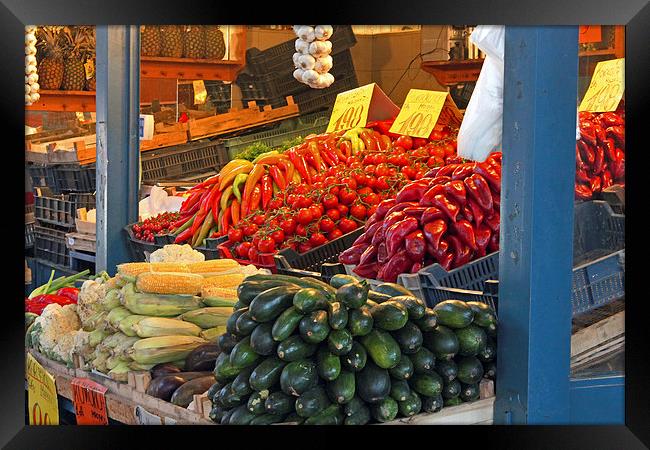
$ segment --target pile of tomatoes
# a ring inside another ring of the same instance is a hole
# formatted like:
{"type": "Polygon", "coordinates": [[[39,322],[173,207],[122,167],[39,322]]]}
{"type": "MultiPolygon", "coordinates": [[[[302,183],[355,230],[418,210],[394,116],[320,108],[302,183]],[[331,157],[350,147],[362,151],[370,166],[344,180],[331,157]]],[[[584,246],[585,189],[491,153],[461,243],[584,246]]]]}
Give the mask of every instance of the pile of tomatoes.
{"type": "Polygon", "coordinates": [[[139,222],[133,225],[132,230],[136,239],[154,243],[154,236],[156,235],[165,234],[169,232],[172,225],[178,220],[180,216],[178,213],[165,212],[146,219],[142,222],[139,222]]]}

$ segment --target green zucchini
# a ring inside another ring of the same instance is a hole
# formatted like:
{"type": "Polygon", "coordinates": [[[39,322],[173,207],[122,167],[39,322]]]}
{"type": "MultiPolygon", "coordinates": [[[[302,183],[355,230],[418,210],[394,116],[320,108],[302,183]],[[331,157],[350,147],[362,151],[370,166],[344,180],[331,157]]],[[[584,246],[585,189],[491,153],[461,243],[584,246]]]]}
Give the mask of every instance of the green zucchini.
{"type": "Polygon", "coordinates": [[[452,329],[442,325],[438,325],[434,330],[423,334],[423,346],[433,352],[438,359],[451,359],[458,353],[460,345],[459,344],[458,338],[452,329]]]}
{"type": "Polygon", "coordinates": [[[390,396],[395,400],[399,402],[405,400],[410,396],[411,390],[407,381],[403,380],[391,379],[391,387],[390,396]]]}
{"type": "Polygon", "coordinates": [[[412,391],[406,399],[398,402],[398,410],[401,415],[405,417],[409,417],[414,415],[420,412],[422,408],[422,404],[420,396],[415,392],[412,391]]]}
{"type": "Polygon", "coordinates": [[[239,317],[244,313],[248,311],[248,307],[244,307],[246,308],[241,308],[234,311],[229,317],[226,322],[226,332],[236,336],[238,335],[236,327],[236,323],[239,317]]]}
{"type": "Polygon", "coordinates": [[[389,300],[393,298],[392,296],[385,294],[380,293],[372,290],[370,290],[368,294],[368,300],[371,300],[378,304],[389,300]]]}
{"type": "Polygon", "coordinates": [[[355,376],[353,372],[342,370],[338,377],[334,380],[327,383],[327,394],[332,402],[340,404],[344,404],[350,401],[354,397],[355,391],[355,376]]]}
{"type": "Polygon", "coordinates": [[[337,274],[333,276],[332,276],[330,280],[330,285],[335,288],[337,289],[343,285],[358,281],[356,278],[350,275],[342,274],[337,274]]]}
{"type": "Polygon", "coordinates": [[[268,389],[263,391],[255,391],[250,395],[247,403],[247,407],[250,412],[256,415],[260,415],[265,414],[266,410],[265,406],[265,402],[269,395],[268,389]]]}
{"type": "Polygon", "coordinates": [[[285,286],[278,286],[264,291],[256,296],[251,302],[249,308],[251,318],[257,322],[261,323],[271,321],[278,317],[283,311],[292,305],[293,301],[293,297],[299,289],[295,287],[285,286]]]}
{"type": "Polygon", "coordinates": [[[409,354],[413,354],[419,350],[423,342],[423,336],[418,326],[409,321],[401,328],[390,333],[398,344],[402,353],[409,354]]]}
{"type": "Polygon", "coordinates": [[[446,399],[457,397],[459,396],[462,387],[460,382],[455,379],[448,382],[444,382],[442,391],[441,393],[443,398],[446,399]]]}
{"type": "Polygon", "coordinates": [[[286,365],[282,371],[280,379],[280,385],[283,392],[289,395],[298,396],[317,385],[318,381],[318,377],[316,365],[314,362],[307,360],[301,360],[292,362],[286,365]]]}
{"type": "Polygon", "coordinates": [[[329,334],[327,341],[328,347],[330,351],[334,354],[339,356],[347,354],[351,350],[353,342],[352,336],[348,330],[344,329],[337,330],[332,330],[329,334]]]}
{"type": "Polygon", "coordinates": [[[408,312],[406,308],[403,304],[393,300],[389,300],[371,308],[371,312],[374,322],[374,327],[390,331],[396,330],[402,328],[408,320],[408,312]]]}
{"type": "Polygon", "coordinates": [[[469,402],[474,401],[479,399],[480,395],[480,391],[478,382],[473,384],[462,384],[462,387],[460,391],[460,398],[465,402],[469,402]]]}
{"type": "Polygon", "coordinates": [[[426,309],[426,305],[424,301],[412,295],[403,295],[401,296],[393,297],[392,300],[402,304],[407,309],[408,315],[409,320],[417,320],[423,318],[425,314],[426,309]]]}
{"type": "Polygon", "coordinates": [[[398,411],[399,409],[398,404],[392,397],[386,397],[381,400],[370,406],[371,414],[374,419],[382,423],[394,420],[397,416],[398,411]]]}
{"type": "Polygon", "coordinates": [[[310,357],[317,351],[317,345],[305,342],[300,336],[293,335],[281,342],[277,348],[277,356],[284,361],[291,362],[310,357]]]}
{"type": "Polygon", "coordinates": [[[424,412],[431,413],[439,411],[443,408],[444,400],[441,395],[437,395],[439,396],[433,397],[421,396],[422,405],[422,409],[424,412]]]}
{"type": "Polygon", "coordinates": [[[330,352],[326,346],[322,346],[317,352],[317,367],[318,375],[323,379],[327,381],[335,380],[339,375],[341,371],[341,362],[339,356],[336,355],[330,352]]]}
{"type": "Polygon", "coordinates": [[[345,417],[344,421],[344,425],[364,425],[371,421],[371,416],[370,409],[366,405],[362,405],[364,406],[357,412],[351,415],[345,417]]]}
{"type": "Polygon", "coordinates": [[[370,357],[376,365],[384,369],[389,369],[394,367],[399,363],[401,356],[401,352],[398,344],[392,336],[387,332],[379,329],[375,329],[367,335],[362,337],[360,341],[368,353],[370,357]]]}
{"type": "Polygon", "coordinates": [[[496,358],[496,345],[493,339],[487,336],[486,347],[476,355],[479,360],[483,363],[490,362],[496,358]]]}
{"type": "Polygon", "coordinates": [[[273,338],[272,332],[273,324],[272,322],[267,322],[258,325],[253,331],[250,336],[250,344],[252,349],[258,354],[264,356],[275,355],[278,344],[273,338]]]}
{"type": "Polygon", "coordinates": [[[473,310],[474,314],[473,323],[479,326],[484,328],[490,332],[496,332],[497,324],[497,319],[496,314],[492,308],[488,305],[484,303],[480,302],[467,302],[467,305],[473,310]]]}
{"type": "Polygon", "coordinates": [[[413,376],[414,372],[414,367],[412,362],[409,356],[405,354],[402,354],[398,363],[395,367],[389,369],[389,373],[391,377],[400,380],[407,380],[413,376]]]}
{"type": "Polygon", "coordinates": [[[433,371],[435,367],[435,358],[434,354],[424,347],[421,347],[415,354],[409,355],[414,367],[414,371],[416,374],[421,373],[428,373],[433,371]]]}
{"type": "Polygon", "coordinates": [[[420,329],[423,333],[433,331],[437,325],[437,314],[430,308],[426,308],[425,312],[423,317],[414,321],[415,323],[420,329]]]}
{"type": "Polygon", "coordinates": [[[253,320],[250,315],[250,311],[246,307],[247,310],[239,316],[235,324],[235,328],[237,336],[246,336],[250,335],[259,324],[259,323],[253,320]]]}
{"type": "Polygon", "coordinates": [[[279,382],[281,373],[287,363],[274,356],[268,357],[255,367],[249,378],[249,384],[254,390],[259,391],[268,390],[279,382]]]}
{"type": "Polygon", "coordinates": [[[316,310],[327,309],[329,302],[329,298],[327,293],[320,289],[312,288],[302,288],[294,295],[293,304],[298,310],[304,314],[308,314],[316,310]]]}
{"type": "Polygon", "coordinates": [[[452,358],[448,360],[437,360],[434,370],[438,373],[445,382],[448,382],[455,379],[457,377],[458,369],[456,364],[452,358]]]}
{"type": "Polygon", "coordinates": [[[255,274],[247,277],[244,281],[266,281],[270,280],[279,282],[282,281],[297,285],[302,288],[313,288],[320,289],[326,292],[335,293],[335,289],[321,281],[311,277],[296,277],[285,275],[273,274],[269,275],[261,274],[255,274]]]}
{"type": "Polygon", "coordinates": [[[364,347],[358,342],[354,341],[351,350],[346,354],[341,357],[342,361],[342,365],[345,369],[350,371],[357,372],[361,371],[365,365],[367,361],[367,353],[364,347]]]}
{"type": "Polygon", "coordinates": [[[435,305],[434,310],[437,315],[438,323],[453,329],[466,327],[471,324],[474,317],[474,311],[465,302],[458,300],[446,300],[435,305]]]}
{"type": "Polygon", "coordinates": [[[294,332],[303,316],[303,314],[295,306],[291,306],[284,311],[275,321],[272,328],[272,336],[274,340],[279,342],[286,339],[294,332]]]}
{"type": "Polygon", "coordinates": [[[294,411],[295,398],[281,391],[277,391],[270,394],[267,398],[265,402],[265,409],[268,414],[281,415],[285,415],[290,413],[294,411]]]}
{"type": "Polygon", "coordinates": [[[364,305],[368,298],[369,286],[365,281],[361,282],[355,280],[338,288],[336,291],[336,301],[345,305],[349,308],[358,308],[364,305]]]}
{"type": "Polygon", "coordinates": [[[262,414],[256,416],[250,423],[249,425],[267,425],[284,422],[285,417],[284,415],[266,414],[262,414]]]}
{"type": "Polygon", "coordinates": [[[216,381],[223,383],[233,380],[239,373],[241,369],[231,364],[229,355],[225,353],[220,353],[217,357],[215,364],[215,368],[213,372],[215,377],[216,381]]]}
{"type": "Polygon", "coordinates": [[[346,416],[352,416],[356,414],[361,411],[365,406],[366,408],[366,403],[362,400],[356,395],[352,399],[343,406],[343,411],[346,416]]]}
{"type": "Polygon", "coordinates": [[[409,380],[409,384],[412,389],[419,394],[431,397],[434,397],[442,393],[443,386],[443,382],[439,375],[433,371],[429,373],[424,373],[416,374],[409,380]]]}
{"type": "Polygon", "coordinates": [[[457,406],[462,404],[463,403],[462,399],[459,398],[461,397],[453,397],[455,398],[444,399],[444,406],[446,407],[457,406]]]}
{"type": "Polygon", "coordinates": [[[217,340],[217,344],[222,353],[230,354],[230,353],[236,344],[238,339],[236,335],[228,333],[223,333],[217,340]]]}
{"type": "Polygon", "coordinates": [[[357,394],[361,399],[367,403],[376,403],[384,399],[389,396],[391,383],[388,371],[379,367],[369,360],[361,371],[356,374],[356,380],[357,394]]]}
{"type": "Polygon", "coordinates": [[[300,335],[305,342],[312,344],[320,343],[326,339],[330,332],[330,327],[327,312],[322,310],[316,310],[302,317],[298,326],[300,335]]]}
{"type": "Polygon", "coordinates": [[[340,406],[337,404],[332,404],[325,409],[321,413],[306,419],[303,423],[306,425],[339,425],[343,424],[344,419],[344,415],[342,414],[340,406]]]}
{"type": "Polygon", "coordinates": [[[291,283],[282,280],[272,279],[262,281],[250,281],[246,280],[239,285],[237,289],[238,301],[248,306],[257,295],[269,289],[280,286],[290,286],[291,283]]]}
{"type": "Polygon", "coordinates": [[[483,367],[480,361],[474,356],[466,356],[462,357],[459,357],[456,362],[458,367],[458,373],[457,377],[460,382],[467,384],[472,384],[479,383],[484,373],[483,367]]]}
{"type": "Polygon", "coordinates": [[[233,367],[244,368],[256,363],[260,357],[252,348],[250,344],[250,336],[247,336],[237,343],[230,353],[230,362],[233,367]]]}
{"type": "Polygon", "coordinates": [[[347,326],[348,320],[348,310],[346,306],[339,302],[331,302],[328,306],[328,322],[330,327],[335,330],[341,329],[347,326]]]}
{"type": "Polygon", "coordinates": [[[323,386],[318,385],[313,387],[300,395],[295,402],[295,410],[298,415],[306,418],[314,416],[326,409],[331,404],[327,393],[323,386]]]}
{"type": "Polygon", "coordinates": [[[234,379],[231,384],[231,388],[234,394],[240,397],[249,396],[253,391],[249,383],[249,379],[255,367],[256,366],[251,366],[241,370],[241,372],[234,379]]]}
{"type": "Polygon", "coordinates": [[[404,287],[398,284],[385,282],[378,285],[374,287],[374,290],[379,293],[390,295],[391,297],[408,295],[412,297],[413,293],[404,287]]]}
{"type": "Polygon", "coordinates": [[[372,331],[374,323],[370,308],[366,305],[365,305],[357,309],[353,309],[349,311],[348,328],[353,336],[364,336],[372,331]]]}

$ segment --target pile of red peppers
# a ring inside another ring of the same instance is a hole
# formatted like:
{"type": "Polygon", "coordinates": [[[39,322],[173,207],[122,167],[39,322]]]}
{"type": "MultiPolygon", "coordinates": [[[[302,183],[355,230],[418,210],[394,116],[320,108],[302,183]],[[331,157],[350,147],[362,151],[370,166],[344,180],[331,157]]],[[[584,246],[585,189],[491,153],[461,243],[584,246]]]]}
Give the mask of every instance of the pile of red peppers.
{"type": "Polygon", "coordinates": [[[32,298],[25,298],[25,312],[35,313],[35,314],[40,315],[45,307],[50,304],[56,303],[62,306],[70,304],[76,304],[78,296],[79,289],[72,287],[64,287],[57,290],[55,294],[43,294],[35,296],[32,298]]]}
{"type": "Polygon", "coordinates": [[[365,225],[364,233],[354,242],[353,246],[340,254],[339,261],[345,264],[355,265],[353,272],[362,277],[395,282],[400,273],[415,273],[424,267],[437,262],[446,270],[458,267],[499,249],[500,214],[501,152],[491,154],[484,162],[451,164],[432,169],[424,178],[409,183],[398,192],[395,198],[382,201],[365,225]]]}
{"type": "Polygon", "coordinates": [[[575,198],[579,200],[590,200],[594,195],[615,184],[624,185],[625,175],[625,116],[624,111],[599,113],[579,112],[579,121],[580,137],[576,144],[576,165],[575,198]]]}

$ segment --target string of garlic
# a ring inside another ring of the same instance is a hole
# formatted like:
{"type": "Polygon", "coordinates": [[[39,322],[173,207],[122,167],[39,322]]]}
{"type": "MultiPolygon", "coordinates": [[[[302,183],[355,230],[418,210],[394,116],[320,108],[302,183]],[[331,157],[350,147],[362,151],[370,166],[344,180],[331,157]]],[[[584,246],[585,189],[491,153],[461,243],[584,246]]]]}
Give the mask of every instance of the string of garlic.
{"type": "Polygon", "coordinates": [[[35,35],[36,33],[36,26],[26,26],[25,30],[25,103],[28,107],[40,99],[37,69],[36,52],[37,52],[36,45],[37,40],[35,35]]]}
{"type": "Polygon", "coordinates": [[[332,50],[332,44],[329,40],[333,33],[333,29],[331,25],[294,25],[293,29],[298,38],[295,43],[295,52],[293,56],[293,61],[295,68],[293,75],[295,79],[302,83],[306,84],[312,88],[321,89],[329,87],[334,81],[333,75],[329,73],[333,65],[333,61],[330,55],[332,50]]]}

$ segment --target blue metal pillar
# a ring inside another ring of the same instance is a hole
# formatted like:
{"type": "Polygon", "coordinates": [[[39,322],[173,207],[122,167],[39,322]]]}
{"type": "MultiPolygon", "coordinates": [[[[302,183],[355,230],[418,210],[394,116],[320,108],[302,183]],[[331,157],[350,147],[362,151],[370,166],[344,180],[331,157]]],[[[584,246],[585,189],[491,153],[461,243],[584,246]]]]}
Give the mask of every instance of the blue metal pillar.
{"type": "Polygon", "coordinates": [[[499,273],[499,316],[497,397],[494,421],[498,424],[563,424],[570,422],[569,367],[570,363],[571,307],[571,286],[576,129],[578,49],[578,30],[576,26],[546,27],[506,27],[505,42],[505,60],[501,223],[499,273]]]}
{"type": "Polygon", "coordinates": [[[137,26],[103,26],[96,28],[97,94],[96,102],[97,162],[97,238],[96,271],[106,270],[113,274],[116,264],[130,260],[123,229],[126,225],[138,219],[139,123],[139,89],[140,73],[139,30],[137,26]]]}

